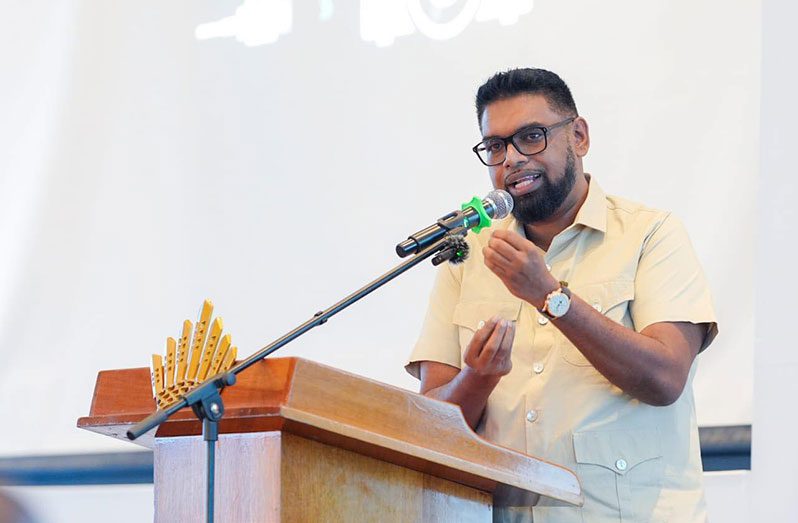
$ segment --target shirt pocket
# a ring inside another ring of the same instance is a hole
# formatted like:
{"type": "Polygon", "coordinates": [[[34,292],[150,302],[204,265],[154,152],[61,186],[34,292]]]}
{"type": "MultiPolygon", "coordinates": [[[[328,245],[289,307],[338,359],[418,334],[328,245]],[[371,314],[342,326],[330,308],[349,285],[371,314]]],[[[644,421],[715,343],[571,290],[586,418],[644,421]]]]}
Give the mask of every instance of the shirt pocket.
{"type": "MultiPolygon", "coordinates": [[[[629,303],[634,297],[634,281],[612,281],[603,283],[578,286],[572,291],[596,310],[619,324],[632,324],[629,320],[625,319],[628,313],[629,303]]],[[[561,352],[564,360],[568,363],[577,366],[591,366],[591,364],[579,350],[566,338],[562,336],[563,347],[561,352]]]]}
{"type": "Polygon", "coordinates": [[[666,521],[660,509],[655,518],[654,511],[662,493],[663,477],[665,468],[659,431],[650,429],[591,431],[574,432],[573,437],[574,451],[577,464],[577,474],[581,480],[586,499],[585,508],[587,513],[604,515],[609,518],[620,518],[624,521],[666,521]]]}
{"type": "Polygon", "coordinates": [[[504,302],[481,301],[477,302],[461,302],[456,305],[453,316],[453,323],[459,327],[459,337],[461,352],[462,354],[478,328],[481,321],[486,322],[494,316],[498,316],[503,319],[514,321],[518,320],[521,307],[521,302],[504,302]]]}

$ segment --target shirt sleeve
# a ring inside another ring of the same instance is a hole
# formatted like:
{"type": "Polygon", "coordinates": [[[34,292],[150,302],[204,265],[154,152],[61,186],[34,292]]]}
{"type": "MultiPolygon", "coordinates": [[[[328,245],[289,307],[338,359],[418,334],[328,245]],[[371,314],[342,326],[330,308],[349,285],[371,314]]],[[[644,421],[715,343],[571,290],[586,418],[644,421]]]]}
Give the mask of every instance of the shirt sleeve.
{"type": "Polygon", "coordinates": [[[461,368],[461,358],[458,329],[453,322],[454,310],[459,300],[462,275],[462,265],[453,265],[445,262],[438,270],[420,335],[418,340],[405,366],[408,373],[420,380],[419,361],[433,361],[447,364],[457,368],[461,368]]]}
{"type": "Polygon", "coordinates": [[[704,350],[713,340],[717,334],[717,324],[708,283],[692,246],[685,228],[679,219],[669,214],[659,224],[649,236],[643,248],[635,279],[635,295],[630,307],[630,312],[636,331],[641,332],[645,327],[658,322],[688,322],[696,324],[708,324],[707,333],[700,350],[704,350]]]}

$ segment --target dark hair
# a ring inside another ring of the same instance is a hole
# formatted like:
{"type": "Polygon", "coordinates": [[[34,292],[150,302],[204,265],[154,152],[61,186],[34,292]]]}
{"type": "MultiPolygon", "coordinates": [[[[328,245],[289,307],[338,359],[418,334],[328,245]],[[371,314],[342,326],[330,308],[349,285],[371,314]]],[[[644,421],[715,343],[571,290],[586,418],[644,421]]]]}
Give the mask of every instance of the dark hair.
{"type": "Polygon", "coordinates": [[[547,70],[531,68],[520,68],[497,73],[491,77],[478,89],[475,102],[478,120],[481,127],[481,118],[485,108],[488,104],[501,100],[524,94],[538,94],[544,96],[553,110],[568,116],[577,116],[578,112],[569,88],[563,80],[556,74],[547,70]]]}

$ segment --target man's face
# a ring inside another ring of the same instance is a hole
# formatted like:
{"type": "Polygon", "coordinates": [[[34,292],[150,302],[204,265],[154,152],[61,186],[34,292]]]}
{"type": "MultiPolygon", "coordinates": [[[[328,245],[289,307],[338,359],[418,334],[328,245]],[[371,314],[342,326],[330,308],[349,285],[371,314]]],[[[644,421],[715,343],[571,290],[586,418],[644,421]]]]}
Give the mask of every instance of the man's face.
{"type": "MultiPolygon", "coordinates": [[[[572,123],[549,131],[547,139],[548,145],[543,152],[529,156],[519,153],[511,143],[507,147],[507,157],[503,163],[489,168],[491,178],[495,188],[507,190],[515,200],[513,214],[521,223],[528,224],[546,220],[554,215],[572,191],[576,178],[576,157],[570,140],[572,123]]],[[[569,116],[553,111],[544,96],[526,94],[494,102],[486,106],[481,119],[482,137],[507,137],[522,128],[534,125],[548,127],[565,119],[569,116]]]]}

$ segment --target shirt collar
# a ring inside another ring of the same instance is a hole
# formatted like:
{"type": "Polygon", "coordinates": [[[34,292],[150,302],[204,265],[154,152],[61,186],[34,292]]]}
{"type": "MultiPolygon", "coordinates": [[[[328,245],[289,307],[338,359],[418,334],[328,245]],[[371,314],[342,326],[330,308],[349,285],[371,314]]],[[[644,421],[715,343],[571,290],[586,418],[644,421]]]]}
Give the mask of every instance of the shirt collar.
{"type": "MultiPolygon", "coordinates": [[[[607,222],[607,206],[606,195],[603,190],[590,174],[585,174],[588,181],[588,191],[586,199],[580,208],[575,218],[574,223],[570,228],[577,224],[586,226],[602,232],[606,232],[607,222]]],[[[514,217],[513,217],[502,227],[513,230],[522,236],[525,236],[523,224],[514,217]]]]}
{"type": "Polygon", "coordinates": [[[598,230],[602,232],[606,232],[607,222],[607,206],[606,195],[600,186],[590,175],[586,174],[588,181],[588,191],[586,199],[580,208],[574,220],[574,224],[580,224],[598,230]]]}

